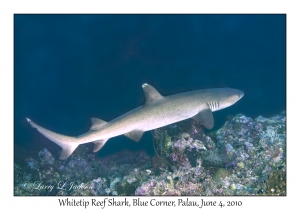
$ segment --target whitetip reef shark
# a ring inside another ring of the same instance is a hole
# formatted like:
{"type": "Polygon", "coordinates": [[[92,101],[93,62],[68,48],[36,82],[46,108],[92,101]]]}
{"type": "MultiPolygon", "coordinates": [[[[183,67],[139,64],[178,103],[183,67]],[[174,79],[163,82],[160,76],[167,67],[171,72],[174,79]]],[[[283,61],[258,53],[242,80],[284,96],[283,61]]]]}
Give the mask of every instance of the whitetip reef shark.
{"type": "Polygon", "coordinates": [[[192,118],[201,123],[205,128],[210,129],[214,126],[214,120],[212,112],[223,109],[232,105],[242,98],[245,94],[241,91],[236,89],[226,88],[219,88],[198,90],[167,96],[162,96],[155,88],[146,83],[142,85],[146,99],[145,104],[134,109],[108,122],[95,118],[91,118],[92,126],[88,132],[77,137],[72,137],[59,134],[51,131],[38,125],[28,118],[26,118],[32,127],[37,129],[44,136],[55,143],[63,149],[59,157],[61,159],[65,159],[71,155],[78,146],[78,145],[93,142],[94,146],[93,152],[99,151],[109,139],[116,136],[123,135],[137,142],[140,140],[144,132],[158,128],[187,119],[192,118]]]}

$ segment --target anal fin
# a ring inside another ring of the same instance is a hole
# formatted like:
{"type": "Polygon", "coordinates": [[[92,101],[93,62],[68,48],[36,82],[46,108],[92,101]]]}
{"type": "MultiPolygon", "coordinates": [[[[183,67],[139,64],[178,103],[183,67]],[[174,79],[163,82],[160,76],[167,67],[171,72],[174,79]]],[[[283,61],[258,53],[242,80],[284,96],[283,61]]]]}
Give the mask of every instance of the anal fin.
{"type": "Polygon", "coordinates": [[[201,123],[202,123],[205,128],[210,129],[214,126],[214,120],[213,115],[210,109],[206,109],[204,110],[203,110],[196,115],[192,117],[192,118],[201,123]]]}
{"type": "Polygon", "coordinates": [[[140,140],[144,132],[145,131],[138,130],[135,130],[131,131],[125,134],[124,135],[129,138],[137,142],[140,140]]]}

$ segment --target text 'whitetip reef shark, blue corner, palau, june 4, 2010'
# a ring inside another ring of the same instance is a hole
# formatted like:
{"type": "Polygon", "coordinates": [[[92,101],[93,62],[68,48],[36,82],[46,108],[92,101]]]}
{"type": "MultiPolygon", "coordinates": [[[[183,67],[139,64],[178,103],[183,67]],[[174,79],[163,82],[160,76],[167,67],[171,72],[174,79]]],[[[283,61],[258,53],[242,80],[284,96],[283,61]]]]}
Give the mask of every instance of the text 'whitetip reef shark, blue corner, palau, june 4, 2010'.
{"type": "Polygon", "coordinates": [[[95,118],[91,118],[92,126],[88,132],[77,137],[72,137],[63,135],[53,132],[38,125],[28,118],[27,120],[33,128],[35,128],[43,135],[61,147],[62,151],[59,158],[61,159],[65,159],[71,155],[78,146],[78,145],[91,142],[94,143],[94,147],[93,151],[96,152],[102,148],[108,139],[116,136],[123,135],[135,141],[139,141],[145,131],[151,130],[184,120],[190,118],[192,118],[200,122],[205,128],[210,129],[214,126],[214,120],[212,112],[223,109],[232,105],[242,98],[244,94],[242,91],[230,88],[219,88],[198,90],[167,96],[162,96],[155,88],[146,83],[142,85],[146,100],[145,104],[134,109],[108,122],[95,118]]]}

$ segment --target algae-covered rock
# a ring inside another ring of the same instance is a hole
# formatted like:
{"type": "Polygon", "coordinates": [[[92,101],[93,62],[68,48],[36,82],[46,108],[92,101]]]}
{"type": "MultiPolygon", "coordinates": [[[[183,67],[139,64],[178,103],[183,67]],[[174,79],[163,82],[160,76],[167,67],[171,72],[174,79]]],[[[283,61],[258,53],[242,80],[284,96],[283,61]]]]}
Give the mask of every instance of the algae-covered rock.
{"type": "Polygon", "coordinates": [[[67,160],[57,160],[47,149],[43,149],[32,157],[25,157],[22,163],[14,163],[14,195],[92,195],[96,196],[127,195],[144,195],[151,196],[160,195],[192,196],[256,195],[286,195],[286,124],[285,111],[277,115],[269,118],[261,117],[254,119],[240,114],[232,117],[217,131],[210,133],[204,131],[202,125],[192,119],[187,120],[152,131],[156,155],[152,158],[143,151],[123,151],[116,154],[101,158],[97,158],[88,147],[81,145],[67,160]],[[33,187],[35,183],[40,183],[46,186],[56,186],[61,180],[67,189],[73,186],[87,186],[82,188],[78,187],[70,190],[59,189],[55,188],[51,190],[47,189],[40,190],[33,187]]]}
{"type": "Polygon", "coordinates": [[[153,131],[153,132],[155,136],[154,141],[154,147],[158,156],[162,158],[168,157],[170,155],[171,141],[171,137],[169,136],[167,131],[165,129],[163,132],[159,132],[161,131],[157,129],[153,131]]]}
{"type": "Polygon", "coordinates": [[[267,193],[278,195],[285,195],[286,193],[286,175],[283,171],[279,170],[272,172],[269,175],[269,177],[267,183],[267,193]]]}
{"type": "Polygon", "coordinates": [[[152,131],[154,144],[154,148],[156,153],[159,158],[169,160],[170,166],[175,165],[187,167],[195,167],[197,162],[200,158],[201,152],[210,149],[214,149],[215,145],[211,138],[205,135],[203,131],[203,127],[199,123],[192,119],[191,119],[157,129],[152,131]],[[173,134],[172,136],[169,136],[169,132],[173,134]]]}
{"type": "Polygon", "coordinates": [[[215,173],[214,177],[213,177],[216,182],[220,181],[231,175],[231,174],[228,170],[221,168],[215,173]]]}

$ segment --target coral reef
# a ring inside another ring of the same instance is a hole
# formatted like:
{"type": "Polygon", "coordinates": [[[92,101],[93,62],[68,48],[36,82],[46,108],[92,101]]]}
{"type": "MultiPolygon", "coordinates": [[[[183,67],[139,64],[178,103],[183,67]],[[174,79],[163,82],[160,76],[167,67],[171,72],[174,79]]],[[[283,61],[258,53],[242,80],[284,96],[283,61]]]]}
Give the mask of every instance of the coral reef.
{"type": "Polygon", "coordinates": [[[151,168],[151,158],[143,151],[135,152],[125,151],[103,158],[97,158],[94,153],[91,153],[86,146],[80,145],[73,154],[67,160],[55,160],[48,150],[44,149],[38,153],[37,159],[29,158],[25,159],[26,164],[22,166],[15,163],[14,168],[14,194],[17,195],[129,195],[134,194],[136,186],[148,176],[146,169],[151,168]],[[121,190],[124,183],[128,183],[125,188],[121,190]],[[134,189],[129,190],[130,187],[134,189]]]}
{"type": "Polygon", "coordinates": [[[134,152],[130,151],[125,151],[103,158],[97,158],[94,154],[89,152],[87,147],[82,145],[66,160],[56,160],[46,148],[37,153],[37,158],[29,157],[25,159],[25,165],[14,164],[15,175],[15,186],[14,191],[15,195],[135,195],[139,196],[162,195],[286,195],[286,116],[285,112],[270,118],[259,117],[254,120],[241,114],[233,117],[225,123],[223,127],[214,132],[206,134],[201,125],[192,119],[167,126],[152,131],[154,148],[157,155],[151,158],[143,151],[134,152]]]}

